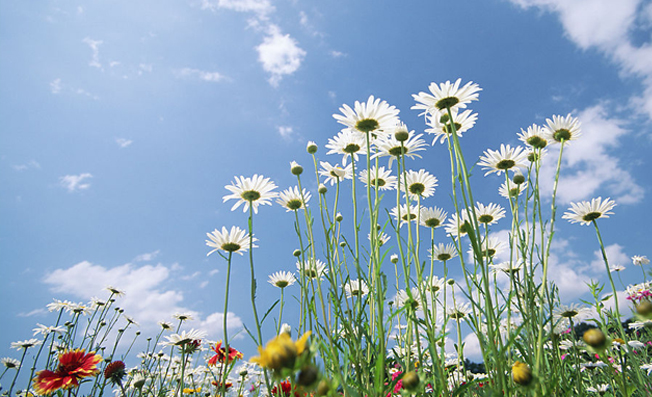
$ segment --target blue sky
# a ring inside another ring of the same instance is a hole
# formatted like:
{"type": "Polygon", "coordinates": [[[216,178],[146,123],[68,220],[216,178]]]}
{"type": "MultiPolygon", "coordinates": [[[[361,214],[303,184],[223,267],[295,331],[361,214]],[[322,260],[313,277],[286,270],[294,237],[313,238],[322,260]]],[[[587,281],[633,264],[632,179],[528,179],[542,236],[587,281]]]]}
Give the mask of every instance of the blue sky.
{"type": "MultiPolygon", "coordinates": [[[[312,169],[304,146],[311,139],[320,145],[320,159],[335,163],[341,159],[325,155],[324,144],[341,129],[332,117],[340,106],[374,95],[401,109],[400,119],[420,134],[426,127],[413,106],[412,94],[425,91],[430,83],[458,79],[477,82],[484,90],[473,107],[480,119],[464,140],[466,158],[473,162],[487,149],[497,149],[501,143],[519,144],[516,134],[533,123],[543,124],[551,115],[571,113],[582,121],[584,136],[567,150],[559,197],[560,215],[572,201],[609,196],[617,201],[615,215],[601,223],[611,262],[628,266],[622,277],[626,283],[639,282],[640,272],[628,260],[633,255],[651,255],[646,227],[652,219],[648,208],[652,105],[652,1],[622,0],[616,8],[609,0],[508,0],[427,2],[209,0],[117,1],[3,1],[0,5],[0,280],[0,315],[5,325],[0,336],[0,356],[15,356],[8,343],[29,338],[34,324],[54,321],[44,308],[53,298],[86,301],[109,283],[128,292],[121,304],[147,334],[174,312],[194,312],[196,319],[188,327],[205,328],[214,339],[220,338],[225,264],[217,255],[206,258],[205,233],[224,226],[246,226],[246,216],[221,200],[235,175],[265,174],[282,189],[294,185],[288,162],[295,160],[312,169]]],[[[552,275],[568,302],[586,297],[583,283],[591,279],[606,281],[591,228],[559,222],[552,275]]],[[[278,205],[261,208],[254,224],[260,247],[255,253],[261,303],[275,300],[277,292],[265,282],[270,272],[294,269],[292,216],[278,205]]],[[[450,212],[448,153],[439,145],[427,150],[416,166],[428,168],[441,182],[434,202],[450,212]]],[[[243,257],[234,262],[233,327],[251,323],[248,289],[248,264],[243,257]]],[[[483,202],[501,202],[496,190],[500,179],[477,179],[483,202]]],[[[252,352],[251,343],[243,337],[241,349],[252,352]]],[[[307,179],[308,188],[316,188],[314,179],[307,179]]]]}

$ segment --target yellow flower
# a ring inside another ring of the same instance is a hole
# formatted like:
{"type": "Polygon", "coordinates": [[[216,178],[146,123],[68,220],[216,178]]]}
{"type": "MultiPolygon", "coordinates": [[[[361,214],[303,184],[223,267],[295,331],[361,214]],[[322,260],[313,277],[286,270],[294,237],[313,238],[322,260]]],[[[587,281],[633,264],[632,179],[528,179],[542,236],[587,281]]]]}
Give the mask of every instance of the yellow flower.
{"type": "Polygon", "coordinates": [[[201,387],[197,387],[196,389],[188,388],[184,388],[183,390],[183,394],[187,394],[200,393],[201,391],[201,387]]]}
{"type": "Polygon", "coordinates": [[[517,385],[527,386],[531,383],[533,378],[531,370],[527,364],[516,360],[512,367],[512,375],[514,383],[519,384],[517,385]]]}
{"type": "Polygon", "coordinates": [[[259,364],[260,366],[274,370],[279,370],[283,368],[293,368],[297,356],[302,354],[306,347],[307,340],[311,333],[310,330],[294,343],[288,333],[282,333],[268,342],[264,349],[260,345],[258,348],[259,356],[250,358],[250,361],[259,364]]]}

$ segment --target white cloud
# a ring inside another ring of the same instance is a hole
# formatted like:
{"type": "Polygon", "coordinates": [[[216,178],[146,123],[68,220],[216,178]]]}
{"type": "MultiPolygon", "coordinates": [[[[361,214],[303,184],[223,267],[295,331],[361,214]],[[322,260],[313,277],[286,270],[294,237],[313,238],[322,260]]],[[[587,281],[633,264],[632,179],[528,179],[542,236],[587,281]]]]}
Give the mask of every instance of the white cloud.
{"type": "Polygon", "coordinates": [[[346,56],[346,54],[342,52],[334,50],[332,50],[331,52],[330,50],[330,55],[334,58],[338,58],[346,56]]]}
{"type": "Polygon", "coordinates": [[[90,187],[90,183],[83,181],[89,178],[92,178],[92,174],[88,173],[84,173],[77,175],[66,175],[60,178],[60,185],[66,188],[70,193],[75,191],[88,189],[90,187]]]}
{"type": "Polygon", "coordinates": [[[116,138],[115,142],[122,148],[125,148],[129,146],[133,143],[133,141],[128,139],[122,138],[116,138]]]}
{"type": "Polygon", "coordinates": [[[265,71],[271,74],[269,81],[272,86],[277,86],[284,75],[290,75],[297,71],[301,64],[306,54],[306,52],[298,46],[296,40],[292,38],[289,34],[282,34],[279,27],[273,24],[269,26],[267,34],[263,41],[256,49],[259,55],[258,59],[262,64],[265,71]]]}
{"type": "Polygon", "coordinates": [[[189,68],[183,68],[176,73],[180,77],[187,77],[196,78],[204,81],[211,82],[219,82],[226,78],[218,72],[208,72],[197,69],[189,68]]]}
{"type": "MultiPolygon", "coordinates": [[[[628,255],[623,252],[624,247],[616,243],[614,243],[605,247],[605,250],[609,265],[611,266],[616,265],[624,265],[629,263],[630,259],[628,255]]],[[[602,255],[601,249],[594,251],[594,260],[590,264],[593,271],[597,274],[606,274],[606,269],[602,255]]]]}
{"type": "MultiPolygon", "coordinates": [[[[80,299],[89,300],[93,297],[98,295],[109,285],[125,292],[123,297],[118,298],[117,304],[125,310],[125,314],[135,319],[143,329],[150,329],[155,328],[158,321],[171,319],[174,313],[191,313],[195,319],[201,325],[193,327],[207,332],[208,336],[214,339],[221,339],[223,313],[212,313],[202,320],[200,314],[187,309],[182,305],[184,297],[182,292],[165,288],[163,284],[171,278],[175,266],[167,267],[161,264],[138,266],[128,263],[120,266],[109,268],[84,261],[65,269],[58,269],[46,275],[43,281],[50,286],[52,292],[70,295],[80,299]]],[[[242,320],[233,313],[229,312],[227,317],[229,329],[232,336],[243,327],[242,320]]],[[[155,256],[156,251],[143,256],[155,256]]]]}
{"type": "Polygon", "coordinates": [[[104,42],[100,40],[93,40],[88,37],[83,39],[83,43],[87,44],[91,48],[92,52],[92,57],[90,63],[89,61],[89,66],[95,67],[101,69],[102,69],[102,65],[99,60],[99,46],[104,42]]]}
{"type": "Polygon", "coordinates": [[[57,94],[61,92],[62,86],[61,82],[61,78],[58,78],[50,82],[50,89],[53,94],[57,94]]]}
{"type": "Polygon", "coordinates": [[[274,11],[275,9],[269,0],[220,0],[214,1],[206,0],[202,0],[202,9],[208,9],[212,11],[215,11],[220,8],[239,12],[253,12],[263,16],[274,11]]]}
{"type": "MultiPolygon", "coordinates": [[[[224,314],[222,313],[216,312],[207,316],[205,320],[201,321],[198,329],[209,330],[210,335],[214,335],[217,339],[223,339],[223,326],[224,314]]],[[[243,323],[241,319],[232,312],[228,312],[227,319],[227,326],[229,335],[229,339],[233,339],[235,340],[243,338],[244,334],[241,332],[243,329],[243,323]]]]}
{"type": "Polygon", "coordinates": [[[141,63],[140,65],[139,63],[139,68],[138,75],[142,75],[144,71],[145,72],[150,73],[153,71],[153,65],[151,64],[147,64],[141,63]]]}
{"type": "Polygon", "coordinates": [[[293,128],[290,126],[278,126],[277,129],[282,138],[287,140],[290,139],[293,134],[293,128]]]}
{"type": "Polygon", "coordinates": [[[139,255],[134,258],[134,262],[152,261],[152,260],[156,258],[160,252],[160,250],[157,250],[152,252],[139,255]]]}
{"type": "Polygon", "coordinates": [[[631,34],[635,29],[649,27],[652,12],[649,4],[642,6],[643,0],[619,0],[616,5],[612,0],[510,0],[523,8],[535,7],[558,14],[566,34],[576,45],[585,50],[594,48],[603,53],[620,67],[623,74],[636,76],[643,79],[643,91],[630,99],[634,109],[652,118],[652,52],[652,42],[649,41],[641,45],[637,45],[633,42],[631,34]]]}
{"type": "MultiPolygon", "coordinates": [[[[644,190],[621,161],[609,152],[617,148],[624,136],[630,132],[625,127],[626,121],[615,118],[609,118],[604,104],[599,104],[579,112],[577,116],[582,124],[582,135],[578,140],[570,142],[564,149],[561,173],[558,189],[558,202],[562,204],[587,199],[599,195],[601,191],[608,191],[616,202],[622,204],[638,203],[644,198],[644,190]]],[[[551,146],[542,168],[542,194],[551,195],[558,152],[558,146],[551,146]]]]}
{"type": "Polygon", "coordinates": [[[12,168],[17,171],[24,171],[30,169],[39,169],[41,168],[40,164],[36,161],[31,159],[28,163],[24,164],[17,165],[13,165],[12,168]]]}

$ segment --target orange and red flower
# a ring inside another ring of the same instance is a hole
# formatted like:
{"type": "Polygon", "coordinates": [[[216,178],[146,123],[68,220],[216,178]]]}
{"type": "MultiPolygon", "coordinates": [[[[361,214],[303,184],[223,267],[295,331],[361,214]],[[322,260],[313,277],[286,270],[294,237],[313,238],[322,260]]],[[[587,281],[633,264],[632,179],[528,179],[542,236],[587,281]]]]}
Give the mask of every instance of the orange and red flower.
{"type": "Polygon", "coordinates": [[[226,348],[222,347],[222,343],[220,340],[216,345],[211,348],[216,354],[208,361],[208,365],[216,365],[217,362],[224,363],[230,363],[237,359],[243,358],[243,354],[235,349],[233,347],[229,346],[228,358],[227,359],[226,348]]]}
{"type": "Polygon", "coordinates": [[[79,380],[91,376],[97,375],[100,371],[96,366],[102,359],[101,355],[96,355],[95,352],[86,353],[82,348],[59,354],[59,364],[56,371],[44,370],[37,373],[37,377],[34,380],[34,389],[38,395],[42,395],[49,394],[59,389],[67,389],[79,386],[79,380]]]}

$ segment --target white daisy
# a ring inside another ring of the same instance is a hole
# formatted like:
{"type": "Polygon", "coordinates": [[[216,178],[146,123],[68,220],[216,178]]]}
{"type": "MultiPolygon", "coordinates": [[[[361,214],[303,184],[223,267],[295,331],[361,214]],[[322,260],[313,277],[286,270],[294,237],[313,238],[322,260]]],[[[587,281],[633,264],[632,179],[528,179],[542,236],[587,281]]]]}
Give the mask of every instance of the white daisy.
{"type": "Polygon", "coordinates": [[[650,260],[645,256],[633,256],[631,259],[634,265],[640,266],[645,265],[650,263],[650,260]]]}
{"type": "Polygon", "coordinates": [[[499,189],[499,194],[503,197],[508,199],[511,197],[517,197],[523,192],[527,189],[528,184],[529,183],[525,182],[519,185],[514,183],[513,181],[508,179],[502,183],[499,189]]]}
{"type": "Polygon", "coordinates": [[[19,360],[12,358],[5,357],[5,358],[0,359],[0,363],[1,363],[8,369],[16,368],[16,369],[20,367],[21,363],[19,360]]]}
{"type": "Polygon", "coordinates": [[[37,339],[33,338],[32,339],[16,342],[11,342],[10,347],[14,349],[27,349],[41,344],[43,342],[37,339]]]}
{"type": "Polygon", "coordinates": [[[490,264],[489,267],[492,268],[495,273],[501,271],[508,275],[511,275],[518,272],[523,268],[523,262],[514,263],[507,261],[508,262],[503,262],[499,264],[490,264]]]}
{"type": "Polygon", "coordinates": [[[60,335],[65,333],[67,329],[63,326],[47,326],[37,323],[37,327],[33,329],[33,336],[35,336],[40,333],[44,336],[45,336],[51,333],[55,333],[60,335]]]}
{"type": "Polygon", "coordinates": [[[343,155],[342,163],[343,167],[347,165],[347,160],[349,156],[353,157],[355,161],[358,161],[358,151],[366,155],[366,139],[364,135],[354,130],[348,128],[341,130],[334,138],[329,138],[328,143],[324,146],[330,150],[326,154],[339,154],[343,155]]]}
{"type": "Polygon", "coordinates": [[[433,294],[438,292],[444,288],[446,280],[445,278],[440,278],[434,275],[429,277],[422,281],[425,288],[425,290],[433,294]]]}
{"type": "Polygon", "coordinates": [[[294,284],[296,280],[294,274],[290,272],[284,271],[280,271],[274,273],[269,276],[268,282],[274,286],[282,289],[290,286],[294,284]]]}
{"type": "Polygon", "coordinates": [[[202,340],[205,336],[205,332],[193,329],[189,331],[183,331],[179,334],[176,333],[168,336],[166,336],[167,341],[159,342],[160,345],[173,346],[182,346],[196,340],[202,340]]]}
{"type": "Polygon", "coordinates": [[[478,100],[479,91],[483,90],[476,83],[469,82],[460,88],[461,79],[457,79],[455,83],[452,84],[448,81],[439,85],[433,82],[429,86],[430,94],[423,92],[412,95],[417,104],[411,107],[412,109],[423,110],[425,114],[435,114],[437,111],[449,108],[453,109],[458,108],[466,108],[466,105],[472,101],[478,100]]]}
{"type": "Polygon", "coordinates": [[[585,319],[591,313],[591,309],[587,307],[584,307],[578,304],[573,303],[568,305],[561,305],[553,311],[553,318],[558,319],[560,318],[571,319],[576,322],[580,320],[585,319]]]}
{"type": "Polygon", "coordinates": [[[487,226],[493,224],[497,223],[497,221],[505,217],[505,211],[503,207],[497,204],[491,203],[485,206],[485,205],[481,203],[477,203],[475,208],[476,210],[475,212],[478,222],[487,226]]]}
{"type": "Polygon", "coordinates": [[[305,204],[311,199],[311,195],[305,188],[300,192],[298,187],[294,186],[293,188],[289,188],[285,190],[280,193],[277,199],[277,203],[286,208],[286,212],[289,212],[300,209],[305,209],[305,204]]]}
{"type": "MultiPolygon", "coordinates": [[[[207,254],[207,256],[218,250],[220,250],[231,253],[235,252],[241,255],[248,249],[250,237],[245,231],[233,225],[230,231],[223,227],[221,231],[215,230],[211,233],[206,233],[210,240],[206,240],[206,245],[214,249],[207,254]]],[[[252,241],[258,241],[254,237],[252,241]]],[[[254,244],[253,248],[257,248],[254,244]]]]}
{"type": "Polygon", "coordinates": [[[364,169],[359,174],[359,178],[366,186],[368,182],[368,177],[370,180],[371,187],[375,188],[377,185],[379,190],[392,190],[396,188],[397,184],[397,177],[392,175],[391,174],[391,170],[387,170],[382,166],[377,168],[376,166],[372,166],[371,171],[368,176],[368,170],[364,169]]]}
{"type": "Polygon", "coordinates": [[[610,272],[619,272],[625,270],[625,267],[621,265],[610,265],[610,272]]]}
{"type": "Polygon", "coordinates": [[[192,314],[188,313],[176,313],[172,316],[176,319],[182,321],[191,321],[194,319],[192,314]]]}
{"type": "MultiPolygon", "coordinates": [[[[379,246],[383,246],[386,243],[391,239],[391,236],[390,236],[385,233],[380,233],[377,237],[379,246]]],[[[371,242],[371,233],[368,234],[368,238],[371,242]]]]}
{"type": "Polygon", "coordinates": [[[485,174],[485,176],[492,173],[496,173],[499,175],[510,170],[514,171],[518,168],[527,168],[527,155],[521,146],[513,148],[509,145],[501,144],[500,149],[496,151],[489,149],[485,151],[478,164],[478,165],[483,167],[488,170],[485,174]]]}
{"type": "Polygon", "coordinates": [[[466,235],[471,229],[471,225],[468,220],[467,212],[463,212],[461,218],[460,216],[458,220],[458,215],[455,213],[452,214],[447,223],[445,227],[446,232],[454,237],[458,237],[466,235]]]}
{"type": "Polygon", "coordinates": [[[319,174],[326,177],[326,181],[333,185],[346,179],[352,179],[352,164],[349,164],[344,167],[337,165],[332,166],[329,162],[319,161],[322,168],[319,172],[319,174]]]}
{"type": "Polygon", "coordinates": [[[231,209],[233,211],[244,203],[243,212],[246,212],[251,205],[255,214],[259,205],[272,205],[272,199],[276,197],[277,193],[272,191],[277,187],[271,180],[260,175],[255,175],[251,178],[239,177],[235,176],[235,184],[224,186],[232,193],[223,197],[223,203],[231,199],[236,199],[237,201],[231,209]]]}
{"type": "Polygon", "coordinates": [[[417,219],[417,214],[419,211],[418,205],[410,206],[408,215],[408,206],[404,204],[399,207],[394,207],[390,212],[391,216],[399,222],[399,214],[400,216],[400,224],[401,226],[409,221],[413,221],[417,219]]]}
{"type": "Polygon", "coordinates": [[[580,130],[581,125],[578,119],[571,116],[569,113],[566,117],[555,115],[552,119],[546,119],[547,125],[545,128],[548,139],[557,142],[576,140],[581,135],[580,130]]]}
{"type": "Polygon", "coordinates": [[[445,243],[439,243],[432,248],[431,253],[431,257],[436,260],[442,261],[446,261],[451,259],[457,256],[457,250],[453,243],[443,244],[445,243]]]}
{"type": "Polygon", "coordinates": [[[347,298],[356,297],[363,297],[369,293],[369,289],[365,281],[361,279],[356,280],[351,280],[344,284],[343,288],[346,294],[347,298]]]}
{"type": "MultiPolygon", "coordinates": [[[[507,244],[506,242],[501,240],[496,237],[490,236],[487,240],[483,240],[480,247],[482,251],[481,253],[483,257],[488,257],[490,258],[501,252],[506,248],[507,244]]],[[[470,246],[468,252],[471,256],[474,254],[473,246],[470,246]]]]}
{"type": "Polygon", "coordinates": [[[419,171],[408,170],[403,181],[401,179],[402,190],[409,193],[412,200],[417,200],[419,196],[426,198],[431,196],[435,193],[435,188],[438,184],[438,179],[424,169],[420,169],[419,171]]]}
{"type": "Polygon", "coordinates": [[[398,159],[401,155],[412,158],[416,157],[420,158],[422,157],[414,152],[424,151],[427,145],[425,141],[421,138],[423,134],[416,134],[412,131],[408,133],[408,140],[400,141],[393,135],[382,136],[375,140],[374,143],[377,151],[371,158],[390,156],[388,167],[391,168],[394,160],[396,157],[398,159]]]}
{"type": "Polygon", "coordinates": [[[537,149],[541,149],[547,146],[547,139],[548,137],[545,129],[537,124],[532,124],[534,125],[528,127],[526,130],[521,129],[521,132],[518,136],[521,141],[525,144],[533,148],[537,149]]]}
{"type": "Polygon", "coordinates": [[[460,303],[454,302],[453,307],[446,308],[446,312],[449,317],[453,319],[457,319],[461,320],[463,319],[472,313],[471,306],[469,302],[460,303]]]}
{"type": "Polygon", "coordinates": [[[394,299],[395,304],[398,308],[402,308],[410,305],[415,311],[424,308],[423,302],[420,301],[419,296],[420,296],[418,288],[413,287],[409,290],[412,297],[411,299],[406,290],[399,290],[396,295],[394,299]]]}
{"type": "Polygon", "coordinates": [[[437,207],[427,208],[429,207],[421,207],[420,219],[421,225],[426,227],[433,228],[433,229],[442,226],[446,219],[447,213],[441,209],[437,207]]]}
{"type": "MultiPolygon", "coordinates": [[[[426,124],[432,127],[424,131],[430,134],[435,134],[431,145],[433,145],[438,141],[443,144],[446,139],[448,139],[453,130],[450,122],[448,113],[443,111],[426,116],[426,124]]],[[[453,117],[455,129],[458,137],[462,137],[462,134],[470,129],[474,126],[478,116],[470,110],[466,110],[458,114],[458,110],[456,109],[451,110],[453,117]]]]}
{"type": "Polygon", "coordinates": [[[380,99],[376,99],[371,95],[365,103],[356,101],[353,109],[345,104],[339,109],[342,114],[334,114],[333,116],[339,123],[356,130],[364,133],[369,132],[377,132],[389,130],[395,126],[398,122],[398,116],[399,110],[380,99]]]}
{"type": "Polygon", "coordinates": [[[307,278],[313,278],[311,279],[319,278],[328,273],[328,270],[325,263],[320,260],[311,260],[303,266],[301,262],[296,262],[296,266],[300,274],[307,278]]]}
{"type": "Polygon", "coordinates": [[[570,203],[571,207],[562,217],[563,219],[567,219],[572,223],[580,223],[584,225],[589,225],[593,221],[602,217],[606,218],[614,212],[610,212],[617,204],[609,198],[603,201],[601,197],[597,198],[593,198],[590,202],[586,201],[583,201],[579,203],[570,203]]]}

